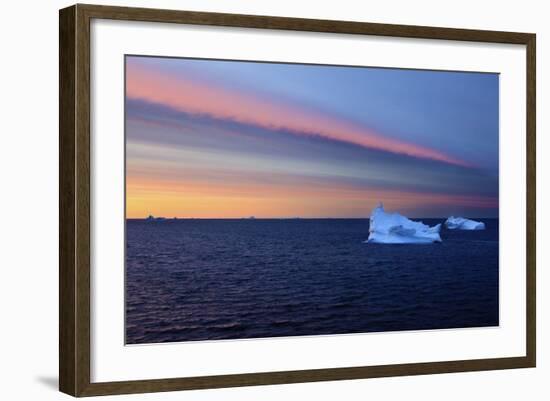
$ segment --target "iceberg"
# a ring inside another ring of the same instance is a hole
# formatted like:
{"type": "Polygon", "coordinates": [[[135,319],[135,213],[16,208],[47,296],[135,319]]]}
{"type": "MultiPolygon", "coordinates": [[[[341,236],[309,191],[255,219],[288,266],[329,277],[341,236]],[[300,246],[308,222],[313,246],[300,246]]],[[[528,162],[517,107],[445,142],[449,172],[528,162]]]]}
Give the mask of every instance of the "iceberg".
{"type": "Polygon", "coordinates": [[[153,222],[164,221],[167,219],[164,217],[156,217],[152,215],[149,215],[146,219],[145,217],[145,221],[149,222],[153,222]]]}
{"type": "Polygon", "coordinates": [[[431,227],[420,222],[413,221],[397,213],[386,213],[381,202],[371,213],[370,219],[369,238],[364,242],[369,243],[400,244],[427,244],[441,241],[440,233],[441,223],[431,227]]]}
{"type": "Polygon", "coordinates": [[[464,230],[484,230],[486,225],[482,222],[475,221],[460,217],[451,216],[445,221],[445,225],[448,229],[455,230],[453,229],[464,230]]]}

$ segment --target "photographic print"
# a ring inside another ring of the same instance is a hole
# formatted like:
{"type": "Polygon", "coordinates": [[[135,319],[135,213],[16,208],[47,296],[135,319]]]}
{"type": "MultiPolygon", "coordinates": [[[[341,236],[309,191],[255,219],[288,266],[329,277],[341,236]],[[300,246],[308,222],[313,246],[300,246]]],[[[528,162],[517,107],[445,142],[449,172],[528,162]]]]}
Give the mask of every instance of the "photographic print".
{"type": "Polygon", "coordinates": [[[499,75],[491,73],[203,59],[126,55],[125,62],[126,233],[125,300],[126,344],[350,334],[412,330],[458,329],[499,326],[499,75]]]}

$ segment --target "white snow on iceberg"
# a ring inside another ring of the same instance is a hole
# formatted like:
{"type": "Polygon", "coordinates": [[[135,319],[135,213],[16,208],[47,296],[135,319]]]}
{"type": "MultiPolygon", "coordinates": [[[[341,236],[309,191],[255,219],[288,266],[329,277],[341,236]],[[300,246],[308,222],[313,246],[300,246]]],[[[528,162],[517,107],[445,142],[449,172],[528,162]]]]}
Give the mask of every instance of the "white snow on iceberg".
{"type": "Polygon", "coordinates": [[[460,217],[455,217],[451,216],[446,220],[445,224],[447,228],[453,230],[453,229],[464,230],[484,230],[486,225],[482,222],[475,221],[460,217]]]}
{"type": "Polygon", "coordinates": [[[437,242],[441,242],[440,231],[441,223],[431,227],[420,222],[413,221],[397,213],[386,213],[381,202],[371,213],[370,219],[369,238],[364,242],[371,243],[400,244],[425,244],[437,242]]]}

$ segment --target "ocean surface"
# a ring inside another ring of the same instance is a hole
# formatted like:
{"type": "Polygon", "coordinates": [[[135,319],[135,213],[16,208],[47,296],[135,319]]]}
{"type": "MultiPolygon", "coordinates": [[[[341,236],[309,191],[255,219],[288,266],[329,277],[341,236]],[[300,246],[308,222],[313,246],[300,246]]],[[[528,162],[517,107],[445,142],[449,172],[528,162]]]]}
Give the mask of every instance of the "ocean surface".
{"type": "MultiPolygon", "coordinates": [[[[251,338],[493,326],[499,325],[498,219],[482,219],[488,227],[483,231],[453,231],[442,229],[442,243],[426,245],[391,245],[362,243],[368,238],[369,219],[303,219],[271,220],[255,219],[227,220],[180,219],[154,222],[127,219],[126,292],[126,344],[136,344],[183,341],[251,338]]],[[[444,221],[440,219],[414,219],[432,225],[444,221]]]]}

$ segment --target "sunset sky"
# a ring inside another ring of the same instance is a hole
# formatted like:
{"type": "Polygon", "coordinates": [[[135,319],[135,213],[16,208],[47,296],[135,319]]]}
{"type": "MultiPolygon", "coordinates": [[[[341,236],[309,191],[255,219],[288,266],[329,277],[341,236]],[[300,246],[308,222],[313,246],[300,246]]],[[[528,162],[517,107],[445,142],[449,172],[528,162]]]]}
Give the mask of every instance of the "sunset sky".
{"type": "Polygon", "coordinates": [[[453,214],[471,217],[498,217],[498,74],[443,72],[371,68],[126,56],[126,206],[128,218],[143,218],[150,214],[167,217],[224,218],[257,217],[368,217],[372,208],[380,201],[390,210],[398,211],[411,217],[446,217],[453,214]]]}

